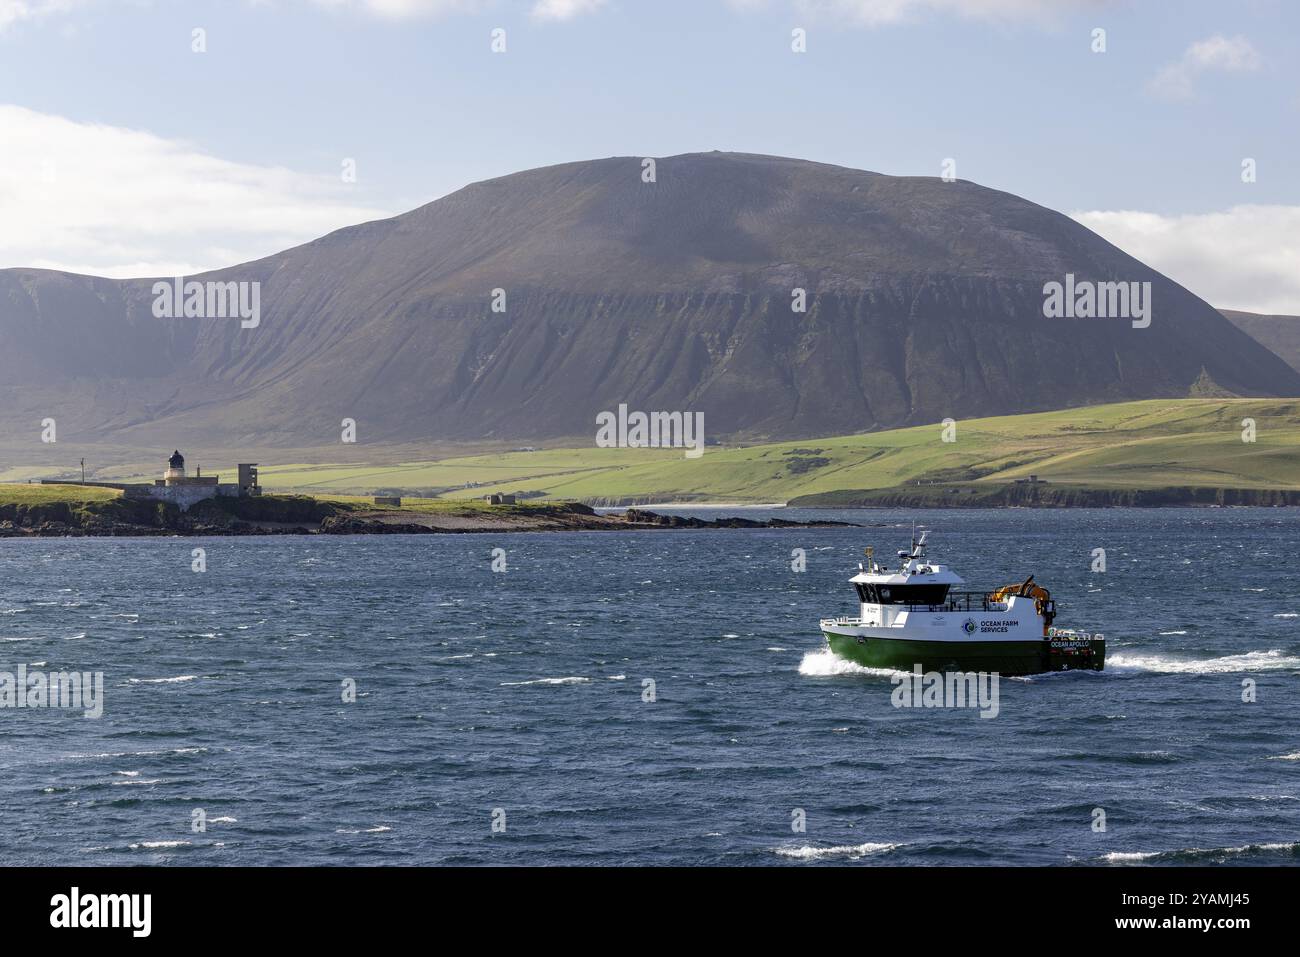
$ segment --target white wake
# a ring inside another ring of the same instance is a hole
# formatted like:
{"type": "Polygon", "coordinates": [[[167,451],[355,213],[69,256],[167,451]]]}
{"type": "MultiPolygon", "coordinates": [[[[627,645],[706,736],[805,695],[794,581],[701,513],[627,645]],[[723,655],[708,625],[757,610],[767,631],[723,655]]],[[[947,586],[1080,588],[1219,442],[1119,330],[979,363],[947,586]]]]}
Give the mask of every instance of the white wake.
{"type": "Polygon", "coordinates": [[[838,656],[828,649],[824,648],[817,651],[805,653],[798,670],[801,675],[820,677],[846,675],[865,675],[879,677],[886,677],[905,673],[894,669],[866,667],[838,656]]]}
{"type": "Polygon", "coordinates": [[[1207,659],[1187,659],[1158,654],[1134,654],[1116,653],[1107,656],[1105,664],[1107,669],[1131,670],[1165,673],[1204,674],[1221,674],[1248,671],[1267,671],[1300,669],[1300,659],[1275,649],[1267,651],[1254,651],[1243,654],[1207,659]]]}

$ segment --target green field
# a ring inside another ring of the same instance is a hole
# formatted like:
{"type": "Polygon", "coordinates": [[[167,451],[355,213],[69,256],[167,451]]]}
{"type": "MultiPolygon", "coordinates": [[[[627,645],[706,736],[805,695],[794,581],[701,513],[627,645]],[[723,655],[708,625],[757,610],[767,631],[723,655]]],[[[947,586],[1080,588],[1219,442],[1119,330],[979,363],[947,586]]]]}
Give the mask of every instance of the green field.
{"type": "Polygon", "coordinates": [[[939,424],[876,433],[737,448],[709,448],[701,458],[687,460],[680,451],[579,449],[502,454],[381,468],[298,466],[262,470],[264,484],[316,492],[361,485],[418,487],[478,482],[478,487],[445,491],[441,497],[469,498],[495,491],[543,492],[547,497],[600,501],[711,501],[767,503],[833,490],[885,488],[921,482],[967,481],[1000,484],[1035,473],[1048,481],[1104,488],[1151,488],[1181,486],[1300,489],[1300,400],[1187,399],[1147,401],[957,422],[955,442],[943,442],[939,424]],[[1256,441],[1242,441],[1242,419],[1255,419],[1256,441]]]}
{"type": "Polygon", "coordinates": [[[493,492],[525,492],[552,499],[575,499],[597,503],[692,502],[777,503],[799,496],[849,489],[876,489],[948,483],[1003,484],[1034,474],[1053,483],[1103,489],[1185,487],[1300,490],[1300,399],[1212,399],[1130,402],[1043,413],[958,421],[955,442],[943,442],[940,424],[873,433],[742,447],[709,447],[701,458],[686,459],[680,450],[574,448],[482,455],[386,465],[308,464],[262,466],[260,480],[268,492],[302,492],[334,500],[387,488],[425,496],[427,500],[472,500],[493,492]],[[1255,442],[1242,441],[1243,418],[1255,420],[1255,442]]]}
{"type": "Polygon", "coordinates": [[[41,505],[64,502],[74,506],[92,502],[104,502],[118,497],[122,494],[118,490],[68,485],[46,485],[19,483],[0,483],[0,504],[27,505],[41,505]]]}
{"type": "Polygon", "coordinates": [[[1035,474],[1048,481],[1103,488],[1151,488],[1175,486],[1300,489],[1300,401],[1204,399],[1126,403],[1047,413],[958,421],[955,442],[943,442],[939,424],[877,433],[732,449],[710,450],[697,461],[677,457],[604,471],[525,482],[505,483],[510,489],[545,490],[551,495],[584,499],[693,500],[772,502],[832,490],[884,488],[927,482],[964,481],[1000,484],[1035,474]],[[1255,420],[1255,442],[1242,441],[1243,420],[1255,420]]]}
{"type": "Polygon", "coordinates": [[[300,490],[313,493],[346,492],[368,492],[380,489],[425,490],[437,493],[435,497],[474,498],[496,491],[547,489],[550,485],[586,478],[615,475],[624,469],[669,462],[682,458],[681,450],[603,449],[593,447],[504,453],[374,466],[338,464],[261,466],[260,483],[267,488],[300,490]]]}

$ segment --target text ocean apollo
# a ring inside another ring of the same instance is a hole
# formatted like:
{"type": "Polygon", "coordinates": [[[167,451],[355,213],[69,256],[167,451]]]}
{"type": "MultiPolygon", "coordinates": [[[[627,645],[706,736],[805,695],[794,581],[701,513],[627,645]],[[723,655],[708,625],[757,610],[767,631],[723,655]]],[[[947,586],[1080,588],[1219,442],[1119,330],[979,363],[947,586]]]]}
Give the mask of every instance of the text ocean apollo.
{"type": "Polygon", "coordinates": [[[1057,608],[1048,591],[1035,583],[1031,574],[1025,581],[989,592],[952,590],[965,582],[945,565],[933,564],[924,557],[926,536],[924,532],[908,551],[899,551],[900,568],[893,571],[871,560],[872,549],[867,549],[867,564],[851,579],[860,600],[859,616],[822,619],[819,624],[832,653],[867,667],[912,671],[918,664],[923,671],[995,672],[1009,676],[1078,669],[1103,670],[1106,644],[1103,636],[1052,627],[1057,608]]]}

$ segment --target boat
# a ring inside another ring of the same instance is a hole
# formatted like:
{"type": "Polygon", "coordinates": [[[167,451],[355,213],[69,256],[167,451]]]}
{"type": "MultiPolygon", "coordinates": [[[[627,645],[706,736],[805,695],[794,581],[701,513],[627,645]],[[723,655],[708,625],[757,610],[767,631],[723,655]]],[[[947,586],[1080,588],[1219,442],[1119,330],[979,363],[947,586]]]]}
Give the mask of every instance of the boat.
{"type": "Polygon", "coordinates": [[[946,565],[933,563],[925,556],[927,531],[918,539],[913,531],[911,549],[898,551],[899,566],[893,570],[873,560],[873,549],[866,548],[866,562],[850,580],[859,598],[858,616],[821,619],[820,627],[830,650],[838,656],[866,667],[913,671],[918,665],[923,672],[984,672],[1012,676],[1080,669],[1102,671],[1105,657],[1105,636],[1053,626],[1058,607],[1048,591],[1028,575],[1024,580],[989,591],[958,590],[966,582],[946,565]]]}

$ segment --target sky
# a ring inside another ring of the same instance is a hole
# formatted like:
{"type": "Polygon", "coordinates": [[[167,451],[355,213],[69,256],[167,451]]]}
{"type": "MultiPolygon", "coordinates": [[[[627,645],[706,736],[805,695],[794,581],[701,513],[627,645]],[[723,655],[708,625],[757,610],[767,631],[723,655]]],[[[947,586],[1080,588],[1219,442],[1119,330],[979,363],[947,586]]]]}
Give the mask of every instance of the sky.
{"type": "Polygon", "coordinates": [[[478,180],[554,163],[618,155],[640,157],[719,149],[790,156],[897,175],[939,175],[952,159],[956,175],[1065,212],[1219,307],[1300,315],[1300,2],[1274,0],[482,0],[0,0],[0,267],[35,266],[117,277],[180,275],[256,259],[353,223],[402,213],[478,180]],[[504,31],[504,52],[492,50],[497,30],[504,31]]]}

